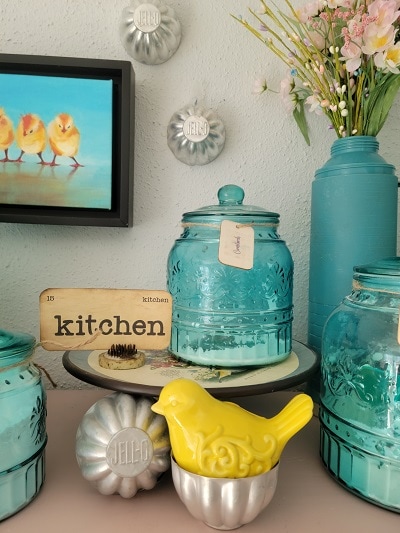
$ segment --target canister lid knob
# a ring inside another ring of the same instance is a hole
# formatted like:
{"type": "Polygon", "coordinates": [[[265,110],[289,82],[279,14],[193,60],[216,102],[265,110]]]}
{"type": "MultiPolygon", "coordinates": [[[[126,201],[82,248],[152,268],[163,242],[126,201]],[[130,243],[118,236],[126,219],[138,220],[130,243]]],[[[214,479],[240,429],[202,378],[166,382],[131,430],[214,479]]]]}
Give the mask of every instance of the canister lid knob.
{"type": "Polygon", "coordinates": [[[218,193],[219,205],[242,205],[245,194],[244,191],[241,187],[234,185],[225,185],[219,189],[218,193]]]}

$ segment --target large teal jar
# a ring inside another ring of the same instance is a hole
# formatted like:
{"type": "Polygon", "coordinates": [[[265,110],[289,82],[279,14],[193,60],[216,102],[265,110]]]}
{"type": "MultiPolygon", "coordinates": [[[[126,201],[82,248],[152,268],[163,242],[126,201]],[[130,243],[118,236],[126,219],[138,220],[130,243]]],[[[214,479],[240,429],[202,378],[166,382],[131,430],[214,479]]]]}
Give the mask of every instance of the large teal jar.
{"type": "Polygon", "coordinates": [[[354,267],[353,290],[329,317],[324,331],[322,343],[320,410],[321,434],[320,450],[322,459],[331,474],[345,487],[356,494],[378,505],[400,512],[400,332],[399,319],[400,297],[400,257],[378,261],[366,266],[354,267]]]}
{"type": "Polygon", "coordinates": [[[39,371],[30,361],[36,339],[30,335],[0,330],[0,520],[7,518],[24,507],[37,495],[44,481],[45,469],[45,448],[47,440],[46,429],[46,398],[39,371]]]}
{"type": "Polygon", "coordinates": [[[351,290],[353,267],[396,255],[397,236],[398,184],[394,166],[387,162],[379,153],[379,144],[376,138],[371,136],[353,136],[334,140],[331,149],[331,156],[323,166],[316,171],[312,186],[309,285],[309,310],[308,345],[320,354],[323,329],[328,317],[335,308],[351,290]]]}
{"type": "Polygon", "coordinates": [[[173,298],[172,330],[170,351],[182,359],[202,365],[229,367],[261,366],[282,361],[288,357],[292,349],[293,291],[293,261],[290,252],[278,233],[279,214],[252,205],[243,205],[244,190],[235,185],[226,185],[218,191],[219,204],[207,206],[184,214],[182,219],[183,233],[175,242],[168,259],[168,289],[173,298]],[[221,263],[219,259],[221,224],[226,220],[236,223],[238,228],[248,227],[254,230],[254,254],[252,267],[248,269],[221,263]]]}

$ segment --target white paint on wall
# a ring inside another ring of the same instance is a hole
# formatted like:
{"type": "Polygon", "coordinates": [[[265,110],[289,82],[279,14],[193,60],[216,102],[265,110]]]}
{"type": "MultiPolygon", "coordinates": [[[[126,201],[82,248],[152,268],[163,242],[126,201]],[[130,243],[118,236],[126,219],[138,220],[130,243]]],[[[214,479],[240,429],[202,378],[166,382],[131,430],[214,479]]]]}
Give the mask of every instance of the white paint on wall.
{"type": "MultiPolygon", "coordinates": [[[[294,304],[295,308],[294,337],[305,343],[307,336],[307,305],[310,208],[310,192],[314,172],[329,156],[330,146],[334,138],[325,118],[310,116],[312,147],[306,145],[293,120],[286,113],[278,95],[272,93],[256,96],[252,94],[253,80],[260,75],[266,75],[272,88],[277,89],[286,69],[255,38],[230,17],[230,13],[247,15],[247,6],[257,7],[257,0],[166,0],[175,9],[182,25],[182,42],[174,57],[160,66],[147,66],[130,59],[119,40],[118,29],[120,15],[128,0],[35,0],[1,0],[0,53],[7,53],[131,60],[136,74],[136,123],[135,152],[134,227],[129,229],[16,224],[0,223],[0,328],[25,331],[39,337],[39,293],[49,287],[99,287],[165,289],[167,254],[179,233],[182,212],[215,203],[218,187],[233,182],[245,188],[247,202],[281,214],[280,232],[292,252],[295,264],[294,304]],[[174,158],[166,143],[167,125],[172,113],[196,99],[219,114],[226,127],[226,142],[223,152],[213,163],[199,167],[188,167],[174,158]]],[[[383,156],[400,169],[399,132],[399,103],[397,99],[379,139],[383,156]]],[[[60,387],[73,388],[88,386],[68,375],[61,363],[62,352],[46,352],[39,348],[35,360],[47,369],[60,387]]]]}

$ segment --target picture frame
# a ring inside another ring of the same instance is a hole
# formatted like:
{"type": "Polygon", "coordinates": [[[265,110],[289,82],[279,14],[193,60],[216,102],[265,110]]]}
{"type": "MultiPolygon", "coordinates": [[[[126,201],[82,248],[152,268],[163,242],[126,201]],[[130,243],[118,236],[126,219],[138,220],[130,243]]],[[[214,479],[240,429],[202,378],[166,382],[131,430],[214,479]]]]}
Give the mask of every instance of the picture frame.
{"type": "Polygon", "coordinates": [[[92,226],[131,227],[133,217],[133,184],[135,93],[135,75],[131,62],[117,60],[0,54],[0,222],[92,226]]]}

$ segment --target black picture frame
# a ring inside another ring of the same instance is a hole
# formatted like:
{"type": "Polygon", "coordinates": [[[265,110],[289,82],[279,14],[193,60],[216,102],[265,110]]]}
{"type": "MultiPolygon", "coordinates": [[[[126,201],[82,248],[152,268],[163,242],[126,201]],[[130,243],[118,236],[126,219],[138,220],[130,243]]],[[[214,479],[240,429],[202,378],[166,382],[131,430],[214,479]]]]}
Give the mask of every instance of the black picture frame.
{"type": "Polygon", "coordinates": [[[100,80],[111,80],[112,92],[112,117],[110,122],[112,127],[110,208],[89,208],[42,205],[33,205],[2,203],[0,197],[0,222],[89,226],[131,227],[133,218],[133,172],[134,150],[135,76],[132,64],[127,61],[61,57],[0,54],[0,74],[73,78],[100,80]]]}

